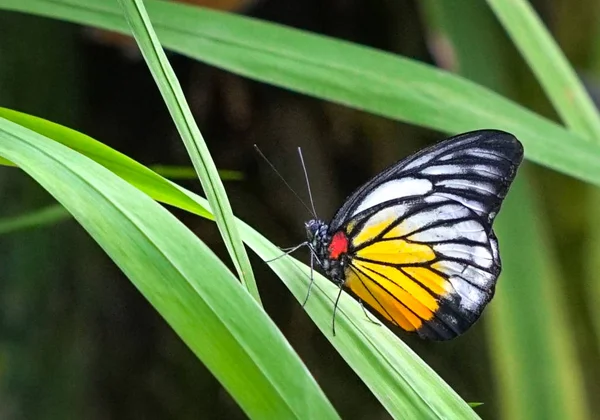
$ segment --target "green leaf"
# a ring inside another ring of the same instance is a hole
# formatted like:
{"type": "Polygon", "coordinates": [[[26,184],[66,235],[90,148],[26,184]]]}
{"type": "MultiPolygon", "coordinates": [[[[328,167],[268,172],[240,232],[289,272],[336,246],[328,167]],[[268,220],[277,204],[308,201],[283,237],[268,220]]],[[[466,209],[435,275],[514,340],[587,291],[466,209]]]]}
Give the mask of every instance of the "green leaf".
{"type": "MultiPolygon", "coordinates": [[[[588,143],[585,139],[482,87],[457,76],[414,61],[353,44],[248,18],[178,4],[148,0],[148,10],[160,39],[165,47],[208,63],[248,77],[381,115],[453,133],[480,128],[499,128],[515,134],[525,145],[527,158],[580,179],[600,185],[600,145],[588,143]]],[[[0,0],[0,8],[22,11],[127,33],[128,29],[115,0],[0,0]]]]}
{"type": "Polygon", "coordinates": [[[132,31],[179,132],[213,210],[216,222],[242,283],[257,302],[261,304],[260,296],[248,257],[233,218],[233,213],[223,185],[209,151],[187,103],[182,89],[153,29],[142,0],[120,0],[122,6],[132,31]]]}
{"type": "MultiPolygon", "coordinates": [[[[536,75],[557,111],[572,130],[587,138],[596,144],[600,144],[600,118],[597,108],[578,79],[574,70],[528,3],[523,0],[516,0],[509,6],[499,0],[487,0],[491,5],[536,75]]],[[[586,290],[585,294],[592,312],[593,324],[596,330],[596,335],[600,341],[600,281],[598,281],[598,268],[600,236],[600,226],[597,222],[597,216],[600,203],[600,191],[595,189],[590,192],[590,198],[587,204],[589,219],[587,249],[583,257],[583,264],[587,280],[583,283],[586,290]]]]}
{"type": "MultiPolygon", "coordinates": [[[[459,418],[464,419],[479,418],[474,412],[452,389],[405,344],[400,340],[384,325],[376,325],[366,318],[363,309],[358,302],[347,293],[343,293],[339,303],[336,315],[336,336],[332,332],[332,315],[335,299],[339,291],[338,287],[319,274],[314,272],[315,282],[305,309],[320,330],[394,418],[459,418]]],[[[299,302],[304,302],[308,288],[310,275],[310,268],[290,257],[284,257],[269,263],[270,267],[277,273],[299,302]]],[[[281,251],[258,233],[244,224],[241,231],[245,241],[263,260],[269,260],[281,256],[281,251]]]]}
{"type": "MultiPolygon", "coordinates": [[[[498,0],[487,0],[538,79],[553,105],[570,129],[596,144],[600,144],[600,116],[595,105],[564,55],[529,3],[524,0],[513,0],[510,5],[498,0]]],[[[530,414],[547,418],[589,418],[585,403],[585,391],[580,367],[576,362],[576,352],[573,347],[574,337],[568,328],[573,324],[566,319],[557,319],[556,313],[567,314],[561,294],[555,284],[557,268],[551,255],[547,254],[545,262],[551,271],[543,281],[546,295],[551,294],[541,307],[547,310],[538,321],[553,327],[545,331],[552,337],[544,347],[549,355],[545,363],[552,365],[559,375],[548,377],[546,382],[534,391],[519,392],[512,381],[520,378],[509,378],[505,380],[508,391],[507,401],[512,414],[530,414]],[[546,397],[544,404],[540,404],[540,397],[546,397]],[[568,391],[560,393],[560,388],[568,391]]],[[[591,224],[589,231],[590,238],[588,242],[589,252],[584,254],[584,264],[588,280],[584,284],[590,308],[597,308],[600,288],[597,278],[597,256],[600,231],[596,223],[600,192],[595,188],[588,203],[591,224]]],[[[600,337],[600,315],[595,313],[596,331],[600,337]]],[[[537,362],[534,366],[541,371],[540,361],[532,355],[525,355],[537,362]]],[[[520,372],[530,380],[533,368],[520,372]]],[[[536,291],[530,290],[528,296],[534,298],[536,291]]],[[[535,224],[539,222],[537,217],[529,222],[535,224]]],[[[543,246],[542,240],[532,246],[543,246]]],[[[507,357],[502,355],[500,360],[507,361],[507,357]]],[[[549,236],[543,231],[542,239],[549,236]]],[[[513,217],[517,218],[516,209],[513,217]]]]}
{"type": "Polygon", "coordinates": [[[92,159],[124,179],[147,194],[159,201],[189,211],[200,211],[200,216],[212,219],[212,214],[204,210],[198,210],[196,203],[184,194],[173,190],[169,181],[130,158],[101,143],[82,133],[37,117],[0,107],[0,116],[44,135],[92,159]]]}
{"type": "MultiPolygon", "coordinates": [[[[161,165],[152,165],[148,167],[158,174],[166,178],[174,180],[194,180],[198,178],[195,170],[193,167],[185,166],[161,165]]],[[[226,170],[220,169],[218,172],[221,179],[229,181],[239,181],[244,179],[244,175],[242,172],[234,170],[226,170]]]]}
{"type": "MultiPolygon", "coordinates": [[[[360,305],[344,292],[339,305],[336,320],[337,335],[333,338],[331,326],[333,303],[339,288],[315,272],[315,283],[305,310],[346,361],[351,366],[393,417],[398,418],[478,418],[472,409],[429,367],[385,326],[376,326],[367,320],[360,305]]],[[[112,154],[123,179],[140,180],[139,172],[143,174],[144,183],[138,182],[138,187],[154,198],[161,201],[166,198],[170,204],[185,203],[185,210],[204,216],[209,208],[206,200],[168,181],[161,182],[159,176],[151,177],[147,176],[148,169],[136,162],[86,136],[72,136],[74,131],[49,122],[40,124],[41,119],[33,117],[26,118],[25,114],[13,113],[11,117],[18,117],[22,123],[29,124],[43,134],[47,131],[60,138],[61,128],[69,135],[60,140],[67,145],[70,139],[77,139],[77,147],[81,150],[95,151],[101,146],[105,163],[111,160],[108,156],[112,154]],[[160,196],[153,195],[155,191],[160,191],[160,196]],[[84,147],[80,142],[90,143],[84,147]]],[[[290,257],[282,257],[268,264],[277,273],[299,302],[303,302],[308,289],[310,268],[290,257]]],[[[265,261],[281,256],[281,250],[239,219],[238,227],[245,243],[250,247],[265,261]]]]}
{"type": "Polygon", "coordinates": [[[273,323],[214,253],[177,219],[148,196],[92,160],[49,139],[0,117],[0,155],[16,164],[37,181],[64,206],[91,235],[224,386],[251,418],[337,418],[336,413],[306,368],[273,323]]]}
{"type": "MultiPolygon", "coordinates": [[[[533,181],[525,165],[520,170],[500,213],[495,227],[499,240],[503,270],[497,284],[496,294],[485,319],[490,321],[490,350],[498,382],[499,405],[501,418],[586,419],[587,415],[582,371],[573,345],[575,338],[567,314],[567,306],[562,297],[559,282],[559,268],[549,246],[548,228],[543,222],[542,213],[536,205],[537,196],[529,185],[533,181]]],[[[514,78],[509,70],[513,67],[501,54],[502,46],[489,33],[495,31],[491,14],[481,5],[450,5],[441,0],[429,2],[444,18],[440,30],[448,37],[449,45],[458,44],[463,39],[477,40],[479,48],[487,51],[488,59],[482,61],[474,48],[457,49],[458,68],[477,80],[485,80],[501,92],[514,88],[507,83],[514,78]],[[474,24],[463,26],[446,24],[463,18],[466,13],[474,24]],[[483,31],[489,31],[486,37],[477,36],[483,31]]]]}
{"type": "Polygon", "coordinates": [[[590,310],[593,325],[595,329],[595,336],[598,348],[600,349],[600,283],[599,279],[600,267],[600,219],[598,216],[598,209],[600,209],[600,193],[594,191],[589,199],[588,208],[589,231],[590,231],[587,249],[584,254],[585,285],[587,294],[587,300],[590,310]]]}
{"type": "Polygon", "coordinates": [[[70,215],[61,205],[50,205],[50,206],[17,216],[7,217],[0,219],[0,235],[6,234],[19,231],[26,229],[39,227],[44,225],[53,224],[66,219],[70,217],[70,215]]]}
{"type": "Polygon", "coordinates": [[[503,418],[588,419],[582,373],[575,347],[575,342],[564,299],[558,283],[560,271],[549,245],[549,239],[541,212],[532,200],[537,196],[525,177],[520,176],[516,180],[499,216],[497,232],[502,251],[503,273],[492,306],[490,341],[498,377],[503,418]]]}
{"type": "Polygon", "coordinates": [[[512,0],[508,2],[501,0],[486,0],[490,5],[542,85],[554,107],[571,129],[582,136],[592,138],[596,143],[600,142],[600,118],[596,108],[591,99],[564,55],[529,3],[525,0],[512,0]]]}

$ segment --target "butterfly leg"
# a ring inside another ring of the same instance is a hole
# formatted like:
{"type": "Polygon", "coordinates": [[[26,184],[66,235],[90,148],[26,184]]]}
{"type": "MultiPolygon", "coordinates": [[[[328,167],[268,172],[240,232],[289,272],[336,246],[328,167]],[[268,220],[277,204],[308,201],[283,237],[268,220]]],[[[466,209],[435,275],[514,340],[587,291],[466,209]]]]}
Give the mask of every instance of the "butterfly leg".
{"type": "Polygon", "coordinates": [[[310,277],[310,281],[306,297],[303,303],[301,304],[303,308],[306,304],[310,295],[311,291],[314,281],[314,256],[311,252],[310,263],[310,273],[311,273],[310,277]]]}
{"type": "Polygon", "coordinates": [[[274,261],[279,259],[294,252],[300,248],[308,245],[307,241],[293,247],[287,248],[278,248],[284,253],[274,258],[265,261],[267,264],[274,261]]]}
{"type": "Polygon", "coordinates": [[[339,292],[336,299],[334,306],[333,316],[332,323],[332,328],[333,336],[337,335],[336,334],[335,329],[335,320],[338,304],[339,301],[342,293],[342,285],[340,285],[339,288],[339,292]]]}
{"type": "Polygon", "coordinates": [[[381,322],[380,324],[378,321],[371,319],[371,317],[365,307],[362,300],[359,299],[359,301],[361,308],[362,308],[366,318],[368,321],[378,326],[381,326],[381,322]]]}

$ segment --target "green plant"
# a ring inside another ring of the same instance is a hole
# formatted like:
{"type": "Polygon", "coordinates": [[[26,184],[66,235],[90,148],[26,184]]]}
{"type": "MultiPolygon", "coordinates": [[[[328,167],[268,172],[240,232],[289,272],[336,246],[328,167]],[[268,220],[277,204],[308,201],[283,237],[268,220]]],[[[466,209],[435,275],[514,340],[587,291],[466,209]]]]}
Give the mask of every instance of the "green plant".
{"type": "MultiPolygon", "coordinates": [[[[218,207],[217,218],[240,277],[245,279],[251,293],[258,295],[239,237],[265,261],[279,255],[277,248],[250,227],[233,219],[222,188],[208,189],[210,204],[126,157],[82,135],[54,124],[2,109],[0,124],[0,155],[23,169],[44,186],[92,235],[225,386],[248,415],[312,418],[336,417],[336,413],[286,341],[219,260],[171,216],[147,196],[205,217],[218,207]],[[233,372],[227,365],[225,355],[244,357],[244,370],[233,372]],[[206,264],[191,264],[201,257],[206,264]]],[[[204,186],[220,185],[212,161],[186,108],[186,104],[157,40],[175,51],[246,76],[378,114],[451,133],[486,127],[511,131],[524,142],[527,159],[600,186],[600,145],[592,140],[599,136],[600,119],[570,68],[524,1],[516,10],[499,1],[489,1],[534,70],[567,126],[558,125],[473,82],[413,61],[355,45],[241,17],[155,1],[147,1],[149,16],[158,31],[156,38],[141,1],[123,1],[126,13],[188,149],[204,186]],[[568,107],[564,97],[566,88],[570,89],[568,107]]],[[[305,310],[393,417],[477,417],[467,404],[387,328],[374,327],[362,319],[360,306],[348,297],[341,300],[338,335],[333,338],[329,326],[335,287],[317,274],[316,291],[305,310]]],[[[128,26],[116,1],[76,0],[44,1],[0,0],[0,8],[42,15],[128,33],[128,26]]],[[[558,345],[556,353],[548,352],[547,366],[570,366],[576,374],[552,376],[559,390],[567,386],[571,394],[549,394],[566,412],[585,419],[584,398],[578,378],[577,364],[559,364],[565,349],[558,345]]],[[[299,301],[303,300],[308,282],[307,267],[287,256],[270,264],[299,301]]],[[[518,351],[527,332],[521,331],[508,344],[503,353],[518,351]]],[[[525,364],[507,363],[502,368],[506,375],[522,374],[525,364]]],[[[533,229],[527,251],[544,243],[544,234],[533,229]]],[[[537,403],[534,397],[517,402],[513,414],[526,412],[523,408],[537,403]]],[[[530,256],[546,268],[549,257],[544,253],[530,256]]],[[[509,257],[513,269],[523,255],[515,250],[509,257]]],[[[514,207],[509,220],[516,227],[518,207],[514,207]]],[[[541,328],[544,319],[533,320],[531,328],[541,328]]],[[[527,207],[524,213],[533,217],[535,209],[527,207]]],[[[520,198],[531,194],[519,188],[520,198]]],[[[542,341],[553,333],[541,332],[542,341]]],[[[520,274],[507,269],[514,279],[520,274]]]]}

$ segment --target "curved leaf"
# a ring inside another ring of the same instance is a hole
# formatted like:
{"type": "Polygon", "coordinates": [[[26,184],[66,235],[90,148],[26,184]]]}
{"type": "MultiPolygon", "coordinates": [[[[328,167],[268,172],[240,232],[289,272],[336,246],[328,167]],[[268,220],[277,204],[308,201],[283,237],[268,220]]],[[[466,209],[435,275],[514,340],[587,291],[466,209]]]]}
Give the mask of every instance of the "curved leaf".
{"type": "MultiPolygon", "coordinates": [[[[478,418],[475,412],[429,367],[385,326],[376,326],[367,321],[359,304],[345,293],[340,301],[336,321],[337,336],[332,337],[331,320],[334,300],[338,291],[337,287],[315,272],[315,283],[305,310],[321,330],[394,418],[478,418]]],[[[205,215],[209,206],[206,200],[168,181],[157,181],[156,177],[144,176],[145,183],[137,183],[138,187],[157,200],[167,197],[170,204],[185,203],[185,209],[199,215],[205,215]],[[153,187],[154,182],[160,184],[161,198],[151,195],[159,188],[153,187]]],[[[277,273],[300,303],[304,300],[308,287],[310,268],[290,257],[284,257],[270,263],[271,268],[277,273]]],[[[84,147],[78,142],[78,147],[83,150],[102,149],[105,158],[113,154],[121,175],[126,181],[130,177],[138,181],[137,172],[147,174],[147,168],[86,136],[77,139],[90,144],[84,147]]],[[[238,227],[245,243],[253,249],[263,260],[270,260],[281,255],[281,251],[249,226],[238,220],[238,227]]],[[[43,131],[51,127],[48,131],[60,137],[60,130],[68,130],[67,139],[74,137],[74,131],[50,122],[22,114],[12,111],[11,116],[18,116],[21,123],[26,124],[32,119],[32,126],[43,131]]]]}
{"type": "Polygon", "coordinates": [[[78,221],[108,254],[231,394],[249,416],[256,418],[338,418],[336,413],[306,368],[273,323],[214,253],[177,219],[148,196],[89,158],[16,124],[0,117],[0,155],[16,164],[48,190],[78,221]]]}
{"type": "MultiPolygon", "coordinates": [[[[251,78],[388,117],[452,133],[462,132],[480,128],[497,128],[513,133],[525,144],[526,158],[580,179],[600,185],[600,145],[594,144],[554,123],[491,91],[465,79],[418,62],[365,47],[254,19],[168,2],[147,0],[147,8],[160,40],[165,47],[205,62],[251,78]]],[[[31,13],[121,32],[128,33],[128,28],[116,0],[0,0],[0,8],[31,13]]]]}
{"type": "Polygon", "coordinates": [[[181,137],[209,201],[211,202],[216,223],[242,283],[257,302],[261,304],[260,296],[246,250],[239,235],[236,225],[233,219],[233,213],[224,187],[203,137],[196,123],[177,78],[154,32],[142,0],[120,0],[124,13],[149,68],[181,137]]]}

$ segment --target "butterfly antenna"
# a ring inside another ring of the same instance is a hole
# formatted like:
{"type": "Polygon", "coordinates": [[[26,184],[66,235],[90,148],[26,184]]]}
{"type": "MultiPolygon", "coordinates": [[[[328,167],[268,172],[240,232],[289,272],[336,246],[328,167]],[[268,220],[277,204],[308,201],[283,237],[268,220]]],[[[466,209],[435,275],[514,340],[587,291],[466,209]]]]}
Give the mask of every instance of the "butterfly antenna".
{"type": "Polygon", "coordinates": [[[312,212],[315,218],[318,218],[316,212],[312,194],[309,180],[308,176],[307,171],[303,157],[302,152],[300,147],[298,147],[298,151],[300,158],[303,170],[305,177],[307,187],[310,201],[312,209],[312,212]]]}
{"type": "MultiPolygon", "coordinates": [[[[287,187],[307,210],[310,214],[311,213],[316,216],[314,212],[314,204],[313,206],[313,210],[310,209],[302,199],[296,192],[283,177],[281,174],[262,152],[256,144],[254,144],[254,147],[257,152],[266,162],[282,181],[287,187]]],[[[311,201],[312,203],[312,196],[311,201]]]]}

